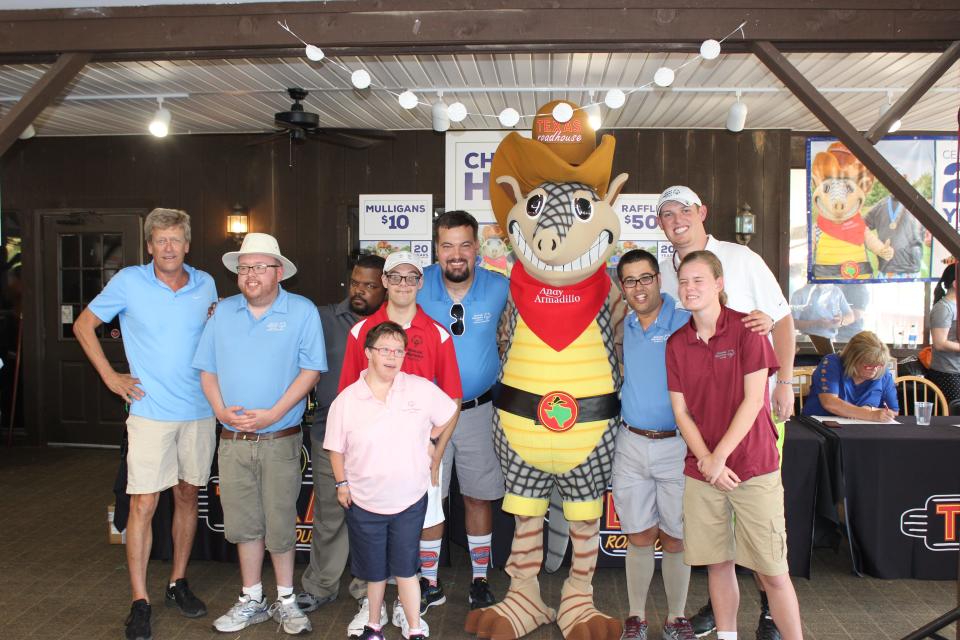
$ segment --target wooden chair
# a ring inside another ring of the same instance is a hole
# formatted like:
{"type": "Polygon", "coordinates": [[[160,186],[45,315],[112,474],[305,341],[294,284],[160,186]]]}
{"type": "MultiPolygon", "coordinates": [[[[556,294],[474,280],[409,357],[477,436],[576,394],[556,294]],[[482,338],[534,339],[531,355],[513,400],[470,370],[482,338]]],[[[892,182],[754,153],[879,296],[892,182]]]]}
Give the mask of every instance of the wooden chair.
{"type": "Polygon", "coordinates": [[[808,366],[806,367],[794,367],[793,372],[793,390],[798,403],[797,414],[802,411],[805,399],[809,392],[813,380],[813,376],[816,368],[815,366],[808,366]]]}
{"type": "Polygon", "coordinates": [[[942,391],[932,382],[924,377],[907,375],[894,378],[901,404],[901,415],[914,415],[914,409],[911,401],[930,401],[934,402],[933,415],[944,416],[949,415],[949,406],[946,398],[942,391]]]}

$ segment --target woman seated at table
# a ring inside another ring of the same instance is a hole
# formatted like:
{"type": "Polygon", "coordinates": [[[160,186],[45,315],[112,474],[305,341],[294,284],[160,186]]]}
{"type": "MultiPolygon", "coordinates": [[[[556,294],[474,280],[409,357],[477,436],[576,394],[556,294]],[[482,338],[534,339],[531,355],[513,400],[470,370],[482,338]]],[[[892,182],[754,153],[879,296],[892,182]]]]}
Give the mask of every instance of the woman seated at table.
{"type": "Polygon", "coordinates": [[[886,370],[886,363],[889,359],[889,352],[885,344],[872,332],[863,331],[853,336],[840,354],[831,354],[824,357],[815,369],[809,395],[805,401],[802,414],[808,416],[831,415],[847,418],[882,422],[892,421],[899,411],[899,406],[893,376],[886,370]]]}

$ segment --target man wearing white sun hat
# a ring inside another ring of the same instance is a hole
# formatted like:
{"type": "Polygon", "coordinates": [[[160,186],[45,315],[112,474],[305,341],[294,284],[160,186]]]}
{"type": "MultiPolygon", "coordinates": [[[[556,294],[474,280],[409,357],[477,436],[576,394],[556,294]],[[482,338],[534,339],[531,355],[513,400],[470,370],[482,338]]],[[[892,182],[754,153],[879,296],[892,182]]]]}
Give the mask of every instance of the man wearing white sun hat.
{"type": "Polygon", "coordinates": [[[205,328],[192,365],[201,371],[202,389],[223,427],[219,448],[220,490],[226,540],[237,544],[243,587],[239,601],[213,624],[220,632],[235,632],[273,617],[289,635],[310,632],[310,621],[297,606],[293,586],[297,501],[300,492],[302,435],[300,426],[305,407],[305,397],[327,367],[322,328],[315,305],[304,297],[286,292],[279,283],[297,273],[295,265],[281,254],[276,238],[263,233],[248,233],[239,251],[226,253],[221,260],[227,268],[238,275],[237,283],[241,293],[221,301],[205,328]],[[277,582],[277,601],[268,606],[261,581],[264,551],[269,550],[277,582]]]}

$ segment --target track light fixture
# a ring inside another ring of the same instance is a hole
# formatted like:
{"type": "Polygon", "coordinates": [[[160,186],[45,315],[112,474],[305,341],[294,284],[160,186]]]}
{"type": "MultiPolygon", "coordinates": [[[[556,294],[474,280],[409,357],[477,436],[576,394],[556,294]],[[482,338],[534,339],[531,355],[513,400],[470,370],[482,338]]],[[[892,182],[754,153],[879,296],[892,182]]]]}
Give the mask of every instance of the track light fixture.
{"type": "Polygon", "coordinates": [[[746,104],[741,101],[741,91],[738,89],[736,93],[737,101],[731,105],[726,122],[726,128],[730,131],[736,133],[744,129],[748,110],[746,104]]]}
{"type": "MultiPolygon", "coordinates": [[[[892,98],[892,92],[888,91],[887,94],[887,100],[886,104],[882,104],[879,113],[882,118],[892,106],[893,99],[892,98]]],[[[902,126],[902,119],[897,119],[888,127],[887,133],[892,134],[897,132],[902,126]]]]}
{"type": "Polygon", "coordinates": [[[157,100],[158,104],[158,108],[152,120],[149,125],[149,132],[156,137],[164,137],[168,135],[171,121],[171,115],[170,111],[163,107],[163,98],[158,96],[157,100]]]}

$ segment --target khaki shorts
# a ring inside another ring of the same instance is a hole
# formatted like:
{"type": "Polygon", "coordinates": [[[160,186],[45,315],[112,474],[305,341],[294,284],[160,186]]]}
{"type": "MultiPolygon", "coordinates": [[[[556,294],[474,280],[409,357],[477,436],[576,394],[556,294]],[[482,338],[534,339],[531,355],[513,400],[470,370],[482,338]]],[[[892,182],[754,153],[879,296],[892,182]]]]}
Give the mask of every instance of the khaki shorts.
{"type": "Polygon", "coordinates": [[[702,481],[687,477],[683,496],[685,561],[689,565],[709,565],[735,560],[736,564],[746,567],[768,577],[788,574],[786,535],[784,514],[783,491],[779,471],[748,479],[731,492],[724,492],[702,481]]]}
{"type": "Polygon", "coordinates": [[[218,452],[220,487],[220,499],[224,517],[225,539],[234,544],[264,540],[267,551],[278,554],[290,551],[296,545],[297,503],[301,489],[302,471],[302,433],[290,436],[261,441],[221,439],[218,452]]]}
{"type": "Polygon", "coordinates": [[[200,488],[208,483],[216,441],[215,421],[213,417],[190,421],[158,421],[135,415],[129,415],[126,422],[129,446],[127,457],[128,475],[126,493],[131,494],[147,494],[156,493],[177,485],[179,479],[200,488]]]}

